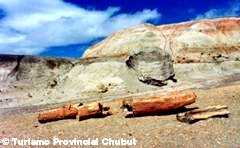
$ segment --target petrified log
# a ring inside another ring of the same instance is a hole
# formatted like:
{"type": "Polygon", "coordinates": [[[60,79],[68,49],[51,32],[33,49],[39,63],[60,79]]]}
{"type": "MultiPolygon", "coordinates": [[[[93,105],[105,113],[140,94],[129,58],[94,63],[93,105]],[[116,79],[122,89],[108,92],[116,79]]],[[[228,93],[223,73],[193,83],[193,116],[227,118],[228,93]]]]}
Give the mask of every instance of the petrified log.
{"type": "Polygon", "coordinates": [[[98,117],[103,115],[103,108],[102,104],[101,104],[97,102],[92,102],[94,103],[88,103],[90,104],[83,105],[78,108],[78,114],[79,120],[82,120],[94,117],[98,117]]]}
{"type": "Polygon", "coordinates": [[[72,106],[73,105],[68,105],[66,106],[65,106],[58,108],[46,111],[39,113],[38,120],[41,123],[49,122],[51,121],[55,121],[63,119],[76,119],[76,117],[78,113],[78,109],[72,106]]]}
{"type": "Polygon", "coordinates": [[[110,107],[103,107],[102,103],[94,102],[93,103],[85,104],[78,104],[65,106],[58,108],[42,112],[43,113],[39,113],[38,120],[41,123],[49,122],[51,121],[55,121],[63,119],[76,119],[78,116],[79,120],[81,120],[88,119],[94,117],[102,117],[106,116],[111,115],[110,110],[109,112],[110,107]]]}
{"type": "Polygon", "coordinates": [[[231,113],[227,110],[227,106],[218,105],[216,106],[210,106],[204,109],[196,109],[185,113],[181,113],[177,114],[177,120],[182,121],[180,122],[194,123],[200,120],[204,120],[213,117],[229,117],[227,116],[231,113]]]}
{"type": "Polygon", "coordinates": [[[195,93],[191,91],[187,91],[183,92],[177,92],[173,94],[158,96],[154,96],[136,99],[134,99],[126,101],[124,99],[123,103],[123,107],[125,108],[126,113],[126,117],[135,116],[152,115],[162,113],[164,113],[181,108],[187,105],[194,103],[197,97],[195,93]]]}

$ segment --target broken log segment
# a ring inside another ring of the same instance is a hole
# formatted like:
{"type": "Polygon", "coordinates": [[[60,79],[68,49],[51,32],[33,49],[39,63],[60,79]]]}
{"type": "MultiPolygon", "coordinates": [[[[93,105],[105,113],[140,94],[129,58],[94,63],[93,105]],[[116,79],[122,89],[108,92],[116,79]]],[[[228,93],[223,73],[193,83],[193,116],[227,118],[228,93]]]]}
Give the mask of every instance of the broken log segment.
{"type": "Polygon", "coordinates": [[[54,109],[46,111],[39,113],[38,120],[41,123],[45,123],[47,122],[60,120],[65,119],[76,119],[78,116],[79,120],[82,120],[87,119],[95,117],[103,117],[111,114],[109,111],[110,107],[103,107],[102,103],[94,102],[93,103],[83,104],[78,105],[80,104],[69,105],[54,109]]]}
{"type": "Polygon", "coordinates": [[[107,107],[103,107],[103,105],[102,104],[97,102],[92,102],[94,103],[90,103],[79,107],[78,110],[78,115],[79,121],[86,119],[97,117],[104,117],[104,115],[108,115],[109,114],[108,110],[111,108],[107,107]]]}
{"type": "Polygon", "coordinates": [[[55,121],[63,119],[76,119],[77,113],[78,115],[78,109],[72,106],[73,105],[68,105],[66,106],[65,106],[58,108],[46,111],[39,113],[38,120],[40,123],[44,123],[52,121],[55,121]]]}
{"type": "Polygon", "coordinates": [[[229,117],[227,116],[231,113],[227,110],[227,106],[218,105],[216,106],[210,106],[204,109],[196,109],[185,113],[181,113],[177,114],[177,120],[178,120],[182,122],[190,123],[194,123],[200,120],[204,120],[213,117],[229,117]]]}
{"type": "Polygon", "coordinates": [[[126,113],[126,117],[136,116],[153,115],[157,114],[164,113],[178,109],[190,104],[194,103],[197,97],[195,93],[192,91],[187,91],[183,92],[177,92],[167,95],[153,96],[142,98],[127,100],[129,101],[124,100],[122,105],[125,109],[126,113]]]}

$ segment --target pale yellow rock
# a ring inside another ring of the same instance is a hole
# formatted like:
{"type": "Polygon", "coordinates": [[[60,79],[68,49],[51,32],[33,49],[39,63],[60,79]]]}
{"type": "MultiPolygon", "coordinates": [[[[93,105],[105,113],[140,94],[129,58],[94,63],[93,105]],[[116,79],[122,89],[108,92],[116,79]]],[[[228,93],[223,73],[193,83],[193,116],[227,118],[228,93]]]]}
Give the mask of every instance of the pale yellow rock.
{"type": "Polygon", "coordinates": [[[85,52],[83,57],[92,57],[115,56],[123,54],[129,55],[143,51],[163,49],[172,54],[173,58],[176,63],[197,62],[207,62],[212,60],[216,56],[225,56],[231,59],[236,59],[240,57],[240,18],[233,18],[223,18],[208,20],[203,20],[180,23],[178,24],[154,26],[155,25],[144,24],[130,28],[122,30],[111,35],[99,43],[90,48],[85,52]]]}

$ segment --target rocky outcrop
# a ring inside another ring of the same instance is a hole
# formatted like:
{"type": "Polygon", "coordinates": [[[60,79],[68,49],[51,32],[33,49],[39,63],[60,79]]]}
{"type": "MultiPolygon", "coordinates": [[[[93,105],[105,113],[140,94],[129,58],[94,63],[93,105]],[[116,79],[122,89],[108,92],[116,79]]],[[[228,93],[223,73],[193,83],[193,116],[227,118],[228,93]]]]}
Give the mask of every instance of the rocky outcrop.
{"type": "Polygon", "coordinates": [[[35,83],[33,82],[39,83],[40,81],[44,82],[48,82],[48,78],[50,80],[49,81],[61,73],[65,73],[69,71],[73,65],[70,60],[61,59],[49,58],[42,58],[33,56],[15,55],[0,55],[0,71],[1,69],[0,80],[1,82],[5,82],[12,81],[12,82],[17,81],[22,81],[26,80],[30,83],[35,83]]]}
{"type": "Polygon", "coordinates": [[[61,76],[67,73],[73,66],[72,60],[63,59],[47,58],[38,57],[34,56],[12,55],[0,55],[0,108],[13,107],[21,106],[24,104],[28,104],[27,102],[33,99],[35,101],[31,101],[33,104],[36,103],[36,100],[40,101],[44,94],[48,95],[46,94],[47,90],[56,87],[57,83],[61,82],[61,76]]]}
{"type": "Polygon", "coordinates": [[[127,67],[128,67],[134,70],[137,76],[139,81],[149,84],[158,86],[162,86],[167,85],[166,81],[170,79],[174,81],[175,82],[176,81],[174,78],[175,74],[174,72],[173,63],[170,54],[167,53],[158,49],[160,50],[154,50],[150,52],[139,52],[138,54],[134,54],[130,56],[126,62],[127,67]]]}
{"type": "Polygon", "coordinates": [[[138,53],[142,51],[146,51],[154,49],[159,50],[159,49],[164,50],[172,55],[172,57],[175,63],[182,63],[205,62],[211,62],[227,60],[233,60],[240,59],[240,18],[218,18],[220,19],[204,20],[194,21],[175,24],[155,26],[149,24],[145,24],[137,26],[117,32],[106,38],[106,39],[90,48],[86,51],[83,57],[97,57],[122,55],[130,55],[138,53]]]}

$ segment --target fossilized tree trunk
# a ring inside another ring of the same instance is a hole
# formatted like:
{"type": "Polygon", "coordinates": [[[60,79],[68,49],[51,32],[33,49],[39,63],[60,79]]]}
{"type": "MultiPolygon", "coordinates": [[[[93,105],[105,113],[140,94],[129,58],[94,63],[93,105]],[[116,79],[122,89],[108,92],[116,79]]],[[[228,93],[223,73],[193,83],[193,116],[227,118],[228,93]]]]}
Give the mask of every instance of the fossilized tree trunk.
{"type": "Polygon", "coordinates": [[[65,106],[58,108],[46,111],[39,113],[38,120],[41,123],[49,122],[51,121],[55,121],[63,119],[75,119],[78,113],[78,109],[72,106],[72,105],[69,105],[65,106]]]}
{"type": "Polygon", "coordinates": [[[90,119],[88,118],[99,117],[103,117],[111,114],[109,111],[110,107],[104,106],[100,103],[98,102],[94,102],[82,105],[84,104],[78,105],[80,104],[70,105],[69,105],[46,111],[39,113],[38,120],[41,123],[60,120],[65,119],[75,119],[78,117],[79,120],[90,119]]]}
{"type": "Polygon", "coordinates": [[[177,92],[173,94],[167,95],[157,96],[153,96],[149,97],[141,98],[125,101],[123,101],[123,108],[124,106],[127,110],[126,116],[138,116],[149,115],[165,113],[169,111],[175,110],[190,104],[194,103],[197,97],[195,93],[191,91],[186,91],[188,92],[177,92]]]}
{"type": "Polygon", "coordinates": [[[181,113],[177,114],[177,119],[182,122],[192,123],[196,122],[200,120],[204,120],[212,117],[226,117],[231,113],[227,110],[227,106],[218,105],[216,106],[210,106],[206,108],[202,109],[198,109],[190,111],[185,113],[181,113]]]}

